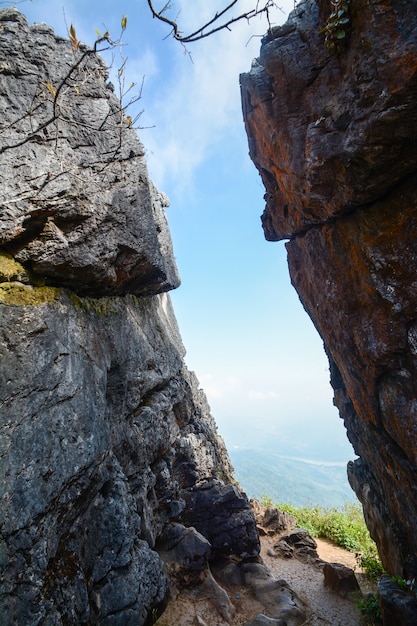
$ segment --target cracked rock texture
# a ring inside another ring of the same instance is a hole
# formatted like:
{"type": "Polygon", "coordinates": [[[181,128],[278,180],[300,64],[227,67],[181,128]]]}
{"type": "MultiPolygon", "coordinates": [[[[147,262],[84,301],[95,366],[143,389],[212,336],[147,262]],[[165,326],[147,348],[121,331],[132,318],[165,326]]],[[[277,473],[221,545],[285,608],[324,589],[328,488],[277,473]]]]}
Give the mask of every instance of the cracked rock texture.
{"type": "Polygon", "coordinates": [[[28,268],[46,278],[49,284],[65,286],[85,295],[119,295],[127,292],[139,295],[152,295],[179,286],[179,279],[172,251],[170,236],[163,208],[168,205],[167,198],[155,189],[147,174],[144,151],[135,131],[131,128],[107,78],[107,69],[100,57],[81,45],[77,51],[63,39],[55,37],[49,27],[39,24],[28,30],[21,17],[10,11],[2,14],[0,73],[0,107],[3,113],[0,125],[0,151],[1,163],[0,196],[2,200],[0,232],[0,245],[28,268]]]}
{"type": "MultiPolygon", "coordinates": [[[[140,626],[149,622],[164,605],[170,584],[157,544],[159,536],[169,537],[171,523],[187,536],[187,508],[206,507],[191,534],[201,537],[209,559],[212,543],[218,555],[240,559],[259,555],[259,544],[255,522],[245,495],[233,486],[230,461],[198,381],[184,366],[184,351],[167,291],[179,283],[163,208],[168,202],[148,179],[141,143],[122,116],[102,61],[87,48],[75,49],[44,25],[28,26],[23,16],[14,9],[0,10],[0,404],[0,623],[4,626],[62,626],[71,625],[140,626]]],[[[182,550],[184,568],[194,555],[196,542],[189,541],[182,550]]]]}
{"type": "Polygon", "coordinates": [[[251,155],[266,187],[266,206],[262,221],[267,240],[289,239],[287,247],[291,279],[304,306],[320,334],[329,358],[335,402],[345,423],[348,436],[359,458],[348,466],[349,481],[363,504],[367,523],[379,549],[383,564],[389,573],[411,579],[417,575],[417,437],[416,412],[417,396],[417,291],[416,284],[417,234],[417,2],[394,0],[355,0],[350,3],[350,16],[344,48],[339,56],[329,53],[320,32],[333,8],[329,0],[301,2],[284,26],[272,30],[263,40],[261,51],[250,72],[241,76],[243,108],[251,155]]]}

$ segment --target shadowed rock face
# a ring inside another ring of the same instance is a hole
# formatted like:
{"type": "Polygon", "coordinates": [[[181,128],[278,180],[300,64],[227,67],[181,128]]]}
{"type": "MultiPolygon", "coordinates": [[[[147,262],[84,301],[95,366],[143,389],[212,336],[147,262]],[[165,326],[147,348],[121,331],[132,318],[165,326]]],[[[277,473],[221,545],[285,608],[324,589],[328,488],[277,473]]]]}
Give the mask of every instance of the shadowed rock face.
{"type": "MultiPolygon", "coordinates": [[[[163,563],[155,548],[159,535],[198,499],[205,522],[203,543],[214,542],[218,554],[240,558],[259,554],[255,521],[245,495],[233,486],[230,461],[196,377],[183,365],[184,350],[167,291],[179,283],[163,208],[168,203],[148,179],[142,147],[135,133],[120,117],[119,104],[107,82],[103,62],[84,48],[75,50],[43,24],[29,28],[23,16],[14,10],[0,10],[0,497],[0,622],[3,626],[68,625],[143,626],[166,598],[169,586],[163,563]],[[219,499],[198,498],[211,487],[219,499]],[[217,511],[218,503],[227,500],[229,506],[217,511]]],[[[195,555],[184,547],[183,556],[185,564],[195,555]]]]}
{"type": "Polygon", "coordinates": [[[266,188],[266,206],[262,221],[267,240],[289,239],[287,247],[291,280],[323,340],[330,364],[336,404],[359,459],[348,465],[349,480],[364,506],[365,517],[388,572],[412,579],[417,573],[417,428],[416,424],[417,290],[416,272],[417,248],[417,3],[392,0],[352,2],[346,44],[339,57],[328,53],[321,31],[332,9],[329,1],[301,2],[283,27],[275,29],[264,39],[259,59],[254,62],[250,73],[241,76],[243,108],[251,156],[261,175],[266,188]]]}

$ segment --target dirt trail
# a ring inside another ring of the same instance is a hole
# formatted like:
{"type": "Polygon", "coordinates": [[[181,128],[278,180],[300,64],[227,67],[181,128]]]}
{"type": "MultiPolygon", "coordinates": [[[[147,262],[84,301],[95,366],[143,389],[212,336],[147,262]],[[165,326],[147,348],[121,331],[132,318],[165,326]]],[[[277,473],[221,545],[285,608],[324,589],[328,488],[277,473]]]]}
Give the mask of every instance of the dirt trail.
{"type": "MultiPolygon", "coordinates": [[[[276,578],[285,580],[304,602],[306,607],[307,619],[303,626],[359,626],[363,623],[361,613],[354,601],[341,598],[324,586],[324,577],[322,571],[313,565],[304,563],[295,558],[285,559],[278,556],[269,556],[277,539],[264,536],[261,540],[261,556],[276,578]]],[[[256,616],[262,609],[258,601],[251,596],[247,589],[228,588],[227,592],[236,612],[233,622],[228,622],[217,613],[208,597],[197,597],[193,591],[183,592],[171,600],[165,612],[157,622],[157,626],[242,626],[256,616]]],[[[316,540],[318,545],[317,552],[323,561],[341,563],[355,570],[360,586],[365,593],[370,587],[365,581],[364,575],[358,570],[354,554],[323,540],[316,540]]]]}
{"type": "MultiPolygon", "coordinates": [[[[264,536],[261,543],[262,547],[261,555],[265,563],[271,570],[275,577],[285,579],[293,590],[298,594],[307,607],[307,620],[304,626],[360,626],[362,615],[354,601],[342,598],[332,592],[324,586],[324,579],[322,571],[312,565],[303,563],[296,559],[285,559],[269,556],[268,552],[276,541],[264,536]]],[[[341,563],[355,570],[359,583],[365,592],[369,589],[363,574],[358,570],[354,554],[323,540],[315,539],[318,545],[317,552],[323,561],[341,563]]]]}

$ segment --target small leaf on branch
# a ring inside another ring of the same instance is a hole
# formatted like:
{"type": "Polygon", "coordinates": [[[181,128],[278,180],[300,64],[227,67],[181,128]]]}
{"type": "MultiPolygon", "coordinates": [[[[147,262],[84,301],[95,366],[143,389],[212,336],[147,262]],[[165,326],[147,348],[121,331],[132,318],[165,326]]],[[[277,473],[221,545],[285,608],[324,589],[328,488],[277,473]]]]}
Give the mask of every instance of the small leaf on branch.
{"type": "Polygon", "coordinates": [[[70,35],[69,37],[72,45],[75,50],[77,50],[79,47],[80,42],[79,41],[77,38],[75,29],[73,25],[73,24],[70,25],[69,34],[70,35]]]}
{"type": "Polygon", "coordinates": [[[121,26],[123,30],[126,28],[127,22],[127,16],[123,16],[121,22],[121,26]]]}

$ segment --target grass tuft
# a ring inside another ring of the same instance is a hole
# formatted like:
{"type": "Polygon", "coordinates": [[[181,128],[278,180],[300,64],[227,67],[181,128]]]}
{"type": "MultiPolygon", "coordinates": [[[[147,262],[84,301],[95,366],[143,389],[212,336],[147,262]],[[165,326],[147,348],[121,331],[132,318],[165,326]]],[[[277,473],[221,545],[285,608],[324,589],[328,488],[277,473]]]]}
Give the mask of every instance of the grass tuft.
{"type": "Polygon", "coordinates": [[[318,506],[297,508],[291,505],[283,504],[273,504],[271,500],[264,497],[261,502],[266,506],[272,505],[281,510],[293,515],[297,521],[297,526],[304,528],[314,537],[324,538],[349,551],[354,552],[358,563],[371,579],[378,579],[384,572],[377,551],[376,545],[372,539],[366,526],[360,504],[347,503],[341,508],[329,508],[318,506]]]}

